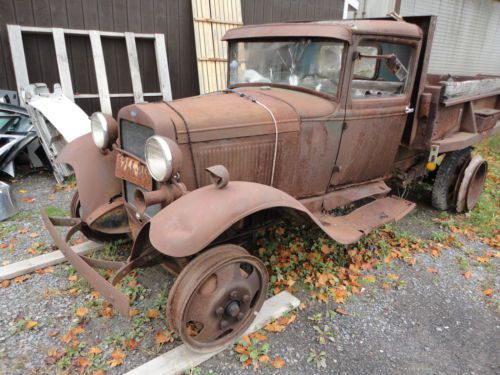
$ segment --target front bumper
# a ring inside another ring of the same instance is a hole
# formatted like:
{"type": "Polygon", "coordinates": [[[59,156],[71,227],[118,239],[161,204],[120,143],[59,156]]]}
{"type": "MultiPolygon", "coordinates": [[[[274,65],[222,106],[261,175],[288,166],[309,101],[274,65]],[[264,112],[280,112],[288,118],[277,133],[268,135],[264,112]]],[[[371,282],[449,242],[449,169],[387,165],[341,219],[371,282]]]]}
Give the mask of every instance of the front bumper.
{"type": "Polygon", "coordinates": [[[124,316],[129,316],[129,298],[123,293],[115,287],[123,278],[127,274],[135,268],[156,261],[161,254],[151,251],[145,251],[139,256],[132,260],[128,259],[127,262],[116,262],[105,260],[99,260],[79,255],[69,246],[67,242],[75,233],[81,229],[82,221],[77,218],[50,218],[42,208],[41,215],[44,223],[49,233],[58,247],[65,257],[86,280],[109,302],[124,316]],[[105,269],[111,269],[117,271],[110,282],[100,275],[93,267],[105,269]],[[64,240],[58,232],[56,226],[70,227],[64,240]]]}

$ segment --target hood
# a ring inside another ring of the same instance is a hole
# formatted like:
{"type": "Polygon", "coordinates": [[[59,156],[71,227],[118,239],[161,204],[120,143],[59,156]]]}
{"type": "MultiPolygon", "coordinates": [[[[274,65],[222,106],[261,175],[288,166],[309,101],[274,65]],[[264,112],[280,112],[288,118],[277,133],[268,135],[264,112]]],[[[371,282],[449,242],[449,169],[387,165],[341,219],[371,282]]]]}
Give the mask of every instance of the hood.
{"type": "Polygon", "coordinates": [[[168,102],[136,104],[123,108],[120,112],[119,117],[154,128],[154,133],[176,138],[179,144],[188,143],[188,130],[191,142],[197,142],[271,134],[275,134],[276,129],[271,115],[267,109],[272,112],[277,123],[278,133],[295,132],[299,131],[301,120],[312,118],[321,118],[329,115],[336,109],[336,104],[328,100],[314,95],[296,91],[276,88],[246,87],[237,89],[237,93],[224,93],[220,92],[168,102]],[[244,94],[255,98],[261,105],[238,93],[244,94]]]}
{"type": "Polygon", "coordinates": [[[299,131],[301,120],[307,117],[320,117],[330,114],[334,109],[334,105],[325,99],[312,95],[294,91],[270,88],[249,87],[237,89],[237,92],[247,96],[242,96],[236,93],[223,93],[219,92],[191,98],[177,100],[169,104],[179,116],[174,117],[180,144],[187,142],[187,125],[192,142],[198,142],[229,138],[246,137],[258,135],[274,134],[276,131],[273,119],[269,111],[271,111],[277,123],[278,133],[295,132],[299,131]],[[253,101],[248,97],[255,98],[258,103],[253,101]]]}

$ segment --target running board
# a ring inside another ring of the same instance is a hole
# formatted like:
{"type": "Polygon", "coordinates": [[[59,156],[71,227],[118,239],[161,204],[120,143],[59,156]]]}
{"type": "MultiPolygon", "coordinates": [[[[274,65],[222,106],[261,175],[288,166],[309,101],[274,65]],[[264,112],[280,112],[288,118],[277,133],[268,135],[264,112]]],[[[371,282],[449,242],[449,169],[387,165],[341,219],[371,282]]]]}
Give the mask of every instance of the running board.
{"type": "Polygon", "coordinates": [[[316,215],[327,232],[331,231],[338,243],[346,245],[356,242],[363,236],[367,234],[374,229],[388,223],[395,222],[401,219],[409,213],[416,207],[415,203],[396,197],[392,196],[390,197],[380,198],[363,206],[344,216],[333,216],[325,214],[316,215]]]}

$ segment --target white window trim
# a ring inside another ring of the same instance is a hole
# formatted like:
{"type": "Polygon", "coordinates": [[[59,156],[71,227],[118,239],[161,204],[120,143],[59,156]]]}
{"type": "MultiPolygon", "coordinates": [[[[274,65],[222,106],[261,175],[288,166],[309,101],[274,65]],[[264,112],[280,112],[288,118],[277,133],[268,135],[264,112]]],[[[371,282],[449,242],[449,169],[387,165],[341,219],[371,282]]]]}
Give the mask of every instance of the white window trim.
{"type": "Polygon", "coordinates": [[[359,0],[345,0],[344,3],[343,15],[343,19],[347,19],[348,17],[349,6],[357,10],[359,9],[359,0]]]}

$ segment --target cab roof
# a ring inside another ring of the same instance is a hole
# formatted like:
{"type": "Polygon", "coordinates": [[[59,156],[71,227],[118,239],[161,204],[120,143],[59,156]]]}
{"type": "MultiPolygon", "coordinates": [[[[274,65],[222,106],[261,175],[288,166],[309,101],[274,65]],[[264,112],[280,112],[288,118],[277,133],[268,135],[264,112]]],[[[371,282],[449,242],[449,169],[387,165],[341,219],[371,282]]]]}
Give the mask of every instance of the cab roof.
{"type": "Polygon", "coordinates": [[[406,37],[421,39],[423,34],[421,29],[414,24],[403,21],[389,20],[333,20],[331,21],[297,22],[295,23],[281,23],[254,25],[248,25],[228,30],[222,39],[226,40],[247,39],[269,37],[313,37],[334,38],[351,42],[353,34],[363,34],[406,37]]]}

